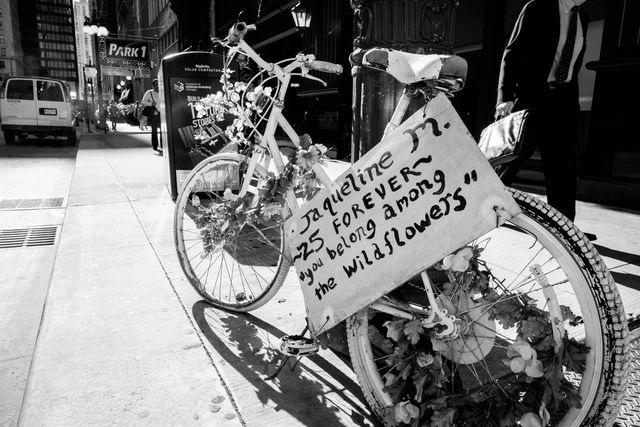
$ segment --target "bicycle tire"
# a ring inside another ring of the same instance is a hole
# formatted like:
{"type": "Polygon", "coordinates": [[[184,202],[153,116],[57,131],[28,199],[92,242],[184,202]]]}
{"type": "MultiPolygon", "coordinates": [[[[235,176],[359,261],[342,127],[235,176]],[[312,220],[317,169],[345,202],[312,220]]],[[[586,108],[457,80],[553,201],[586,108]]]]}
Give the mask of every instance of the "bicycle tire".
{"type": "MultiPolygon", "coordinates": [[[[593,312],[583,313],[586,338],[591,349],[591,361],[581,378],[582,383],[586,378],[586,386],[580,392],[582,399],[582,409],[576,409],[560,414],[561,422],[553,425],[589,426],[610,425],[614,422],[626,389],[629,347],[628,331],[624,309],[618,292],[611,275],[592,244],[567,218],[545,203],[536,198],[516,190],[509,189],[522,210],[522,214],[513,219],[514,224],[535,235],[538,242],[553,255],[562,257],[558,264],[574,281],[575,298],[581,299],[580,307],[593,312]]],[[[385,415],[385,409],[395,404],[384,388],[384,382],[380,372],[380,363],[375,360],[380,357],[379,342],[381,332],[375,326],[379,324],[381,313],[365,308],[349,318],[346,323],[348,342],[352,364],[362,390],[373,412],[381,418],[385,415]]],[[[467,421],[450,425],[484,425],[481,421],[467,421]]],[[[489,368],[490,353],[482,353],[484,364],[489,368]]]]}
{"type": "MultiPolygon", "coordinates": [[[[203,228],[196,225],[195,216],[200,212],[194,204],[194,194],[198,195],[199,204],[208,203],[205,209],[222,200],[223,194],[222,185],[226,188],[228,183],[234,187],[232,193],[237,193],[244,177],[241,170],[246,161],[246,157],[240,154],[230,153],[221,153],[209,157],[195,167],[185,180],[175,204],[174,219],[174,235],[176,250],[181,267],[190,283],[206,301],[216,307],[236,312],[245,312],[254,310],[265,304],[275,295],[289,272],[290,262],[286,255],[288,251],[282,222],[273,223],[267,227],[248,221],[241,226],[234,237],[210,250],[205,250],[203,228]],[[206,270],[201,269],[202,261],[208,257],[209,263],[206,270]],[[214,250],[217,255],[215,262],[221,264],[214,266],[214,250]]],[[[255,172],[255,185],[250,188],[249,194],[254,194],[266,178],[255,172]]]]}

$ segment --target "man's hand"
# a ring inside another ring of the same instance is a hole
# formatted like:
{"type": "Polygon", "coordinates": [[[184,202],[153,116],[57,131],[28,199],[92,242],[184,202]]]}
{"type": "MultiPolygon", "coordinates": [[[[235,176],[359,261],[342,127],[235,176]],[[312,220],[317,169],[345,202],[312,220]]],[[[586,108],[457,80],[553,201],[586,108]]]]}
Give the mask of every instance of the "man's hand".
{"type": "Polygon", "coordinates": [[[495,118],[497,120],[501,118],[506,116],[512,112],[514,104],[512,101],[508,101],[497,105],[496,109],[495,118]]]}

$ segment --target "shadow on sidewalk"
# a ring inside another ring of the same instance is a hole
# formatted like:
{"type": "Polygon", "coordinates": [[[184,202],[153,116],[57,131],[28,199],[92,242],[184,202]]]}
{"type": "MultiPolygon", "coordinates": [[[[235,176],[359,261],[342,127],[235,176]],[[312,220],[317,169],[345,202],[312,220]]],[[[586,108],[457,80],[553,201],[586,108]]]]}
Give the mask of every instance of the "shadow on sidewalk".
{"type": "Polygon", "coordinates": [[[89,134],[83,133],[80,138],[80,148],[85,149],[119,149],[142,148],[151,148],[151,138],[149,132],[115,132],[111,131],[108,133],[96,132],[89,134]]]}
{"type": "Polygon", "coordinates": [[[359,410],[367,405],[358,385],[328,361],[319,355],[309,356],[310,360],[339,384],[341,388],[336,388],[314,370],[302,364],[296,364],[292,357],[274,380],[265,380],[268,376],[273,374],[285,358],[274,345],[270,345],[268,334],[279,337],[286,334],[280,329],[250,314],[234,314],[215,309],[203,301],[198,301],[192,308],[193,316],[203,334],[223,359],[245,378],[254,388],[257,398],[265,405],[274,406],[275,411],[283,410],[307,426],[328,426],[341,425],[341,420],[335,413],[348,409],[334,405],[326,391],[340,395],[351,408],[350,418],[354,425],[365,425],[365,420],[372,424],[378,423],[371,415],[359,410]],[[215,328],[237,347],[237,352],[233,351],[218,337],[215,328]],[[358,401],[350,400],[342,390],[346,390],[358,397],[358,401]]]}
{"type": "Polygon", "coordinates": [[[609,269],[614,279],[617,284],[623,286],[640,291],[640,276],[626,272],[619,272],[615,269],[628,265],[640,267],[640,255],[630,253],[621,251],[597,244],[593,244],[601,256],[614,259],[623,263],[622,265],[609,269]]]}

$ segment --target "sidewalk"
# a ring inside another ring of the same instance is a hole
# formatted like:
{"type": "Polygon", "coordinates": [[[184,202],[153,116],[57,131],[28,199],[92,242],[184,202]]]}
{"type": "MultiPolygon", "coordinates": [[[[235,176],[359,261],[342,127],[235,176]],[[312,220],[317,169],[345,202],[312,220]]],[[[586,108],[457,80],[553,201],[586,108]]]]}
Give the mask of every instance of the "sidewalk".
{"type": "MultiPolygon", "coordinates": [[[[169,251],[172,245],[170,214],[172,202],[163,183],[163,158],[152,153],[148,136],[137,139],[129,135],[82,134],[46,303],[20,419],[20,425],[190,425],[204,422],[217,425],[242,425],[242,420],[208,353],[202,350],[203,343],[168,279],[158,249],[169,251]]],[[[136,129],[120,125],[121,129],[131,132],[136,129]]]]}
{"type": "MultiPolygon", "coordinates": [[[[175,254],[172,223],[173,205],[165,184],[165,159],[151,151],[149,132],[141,133],[137,128],[119,124],[119,133],[81,135],[75,170],[71,183],[44,314],[21,414],[20,425],[172,425],[323,426],[375,425],[353,375],[346,364],[329,350],[301,361],[296,367],[291,362],[274,381],[266,380],[280,360],[276,350],[280,335],[300,332],[304,325],[304,306],[295,274],[290,274],[276,298],[257,311],[243,315],[234,315],[205,305],[184,278],[175,254]]],[[[640,214],[591,204],[578,203],[578,226],[598,235],[597,246],[618,281],[628,313],[640,314],[640,214]]]]}

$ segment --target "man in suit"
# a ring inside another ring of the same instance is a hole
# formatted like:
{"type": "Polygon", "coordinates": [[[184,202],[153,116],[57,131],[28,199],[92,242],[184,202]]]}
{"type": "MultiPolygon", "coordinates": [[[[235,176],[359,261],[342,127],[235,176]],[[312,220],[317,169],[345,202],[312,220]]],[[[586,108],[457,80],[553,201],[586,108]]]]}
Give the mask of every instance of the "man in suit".
{"type": "Polygon", "coordinates": [[[586,13],[580,6],[586,0],[531,0],[523,8],[517,20],[503,55],[499,80],[496,113],[496,119],[512,112],[528,108],[530,112],[528,128],[520,157],[507,167],[501,179],[509,185],[524,162],[530,158],[536,148],[540,149],[547,190],[548,203],[573,221],[575,217],[575,204],[577,185],[576,156],[576,139],[579,114],[579,92],[577,75],[581,67],[586,45],[586,35],[588,20],[586,13]]]}

